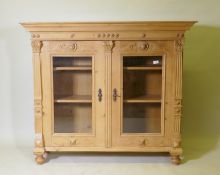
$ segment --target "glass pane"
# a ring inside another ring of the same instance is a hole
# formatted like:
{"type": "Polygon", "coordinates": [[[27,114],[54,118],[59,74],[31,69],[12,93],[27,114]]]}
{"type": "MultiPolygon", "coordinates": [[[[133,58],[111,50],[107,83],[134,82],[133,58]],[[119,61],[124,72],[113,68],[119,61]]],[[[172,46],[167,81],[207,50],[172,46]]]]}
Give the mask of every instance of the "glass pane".
{"type": "Polygon", "coordinates": [[[79,70],[74,71],[68,70],[70,71],[54,71],[54,96],[55,100],[61,100],[67,98],[74,100],[87,98],[88,100],[90,99],[91,101],[92,97],[92,72],[86,71],[77,71],[79,70]]]}
{"type": "Polygon", "coordinates": [[[162,66],[162,56],[126,56],[123,63],[124,67],[135,66],[141,67],[148,66],[162,66]]]}
{"type": "Polygon", "coordinates": [[[123,75],[123,133],[161,133],[161,108],[162,86],[162,56],[124,56],[123,59],[123,64],[124,68],[123,75]]]}
{"type": "Polygon", "coordinates": [[[55,133],[87,133],[92,132],[92,57],[53,57],[53,67],[54,71],[53,75],[54,101],[54,129],[55,133]]]}
{"type": "Polygon", "coordinates": [[[124,109],[123,116],[124,114],[123,125],[123,132],[126,133],[160,133],[161,121],[160,115],[161,115],[160,111],[161,105],[159,104],[147,104],[137,103],[133,104],[129,103],[125,103],[124,105],[124,109]]]}
{"type": "Polygon", "coordinates": [[[90,133],[92,130],[92,105],[90,104],[74,104],[68,103],[70,104],[55,104],[54,113],[54,125],[55,133],[90,133]]]}
{"type": "Polygon", "coordinates": [[[63,67],[78,66],[87,66],[91,67],[92,65],[92,61],[91,57],[54,57],[53,61],[54,59],[53,66],[56,67],[63,67]]]}
{"type": "Polygon", "coordinates": [[[126,71],[125,69],[124,73],[123,92],[124,99],[129,99],[134,98],[139,99],[146,99],[146,100],[150,98],[159,99],[161,98],[161,90],[162,80],[161,71],[150,71],[152,70],[146,71],[140,70],[130,71],[126,71]]]}

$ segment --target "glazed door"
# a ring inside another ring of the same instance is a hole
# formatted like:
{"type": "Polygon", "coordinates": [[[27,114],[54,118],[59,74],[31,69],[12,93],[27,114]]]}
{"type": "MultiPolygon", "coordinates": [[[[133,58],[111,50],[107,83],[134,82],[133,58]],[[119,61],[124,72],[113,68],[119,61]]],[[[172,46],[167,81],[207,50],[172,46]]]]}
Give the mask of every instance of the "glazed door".
{"type": "Polygon", "coordinates": [[[95,147],[104,145],[104,115],[105,111],[104,94],[105,96],[104,87],[104,77],[105,72],[103,54],[103,48],[101,42],[91,41],[80,41],[76,42],[68,41],[59,42],[52,41],[43,43],[46,45],[45,52],[42,48],[43,74],[43,93],[45,110],[44,125],[44,132],[47,138],[46,141],[46,146],[73,147],[95,147]]]}
{"type": "Polygon", "coordinates": [[[169,80],[172,76],[171,69],[173,43],[168,41],[159,42],[131,41],[119,41],[114,45],[116,46],[113,54],[112,63],[113,67],[112,71],[113,75],[112,84],[112,133],[113,131],[112,143],[113,147],[131,147],[144,149],[144,147],[151,147],[170,145],[170,139],[169,139],[171,131],[168,120],[171,120],[171,116],[172,112],[168,106],[173,102],[168,96],[172,97],[172,86],[169,80]]]}

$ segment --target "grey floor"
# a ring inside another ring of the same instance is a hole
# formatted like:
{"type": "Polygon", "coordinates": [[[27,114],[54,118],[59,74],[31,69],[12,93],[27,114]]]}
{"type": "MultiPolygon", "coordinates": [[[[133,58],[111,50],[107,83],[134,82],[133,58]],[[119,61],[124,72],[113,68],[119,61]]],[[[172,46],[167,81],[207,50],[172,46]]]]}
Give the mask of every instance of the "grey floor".
{"type": "Polygon", "coordinates": [[[0,147],[0,175],[39,175],[67,175],[71,174],[84,175],[103,175],[140,175],[144,174],[155,175],[170,175],[174,174],[187,175],[220,175],[220,144],[218,143],[214,148],[207,150],[201,148],[201,150],[195,149],[191,149],[191,153],[187,152],[187,147],[186,152],[187,157],[184,157],[183,162],[180,166],[175,166],[170,163],[170,159],[168,155],[164,154],[93,154],[82,153],[72,154],[55,154],[50,153],[46,163],[42,165],[37,165],[34,161],[34,157],[32,154],[32,147],[10,145],[10,146],[5,145],[0,147]]]}

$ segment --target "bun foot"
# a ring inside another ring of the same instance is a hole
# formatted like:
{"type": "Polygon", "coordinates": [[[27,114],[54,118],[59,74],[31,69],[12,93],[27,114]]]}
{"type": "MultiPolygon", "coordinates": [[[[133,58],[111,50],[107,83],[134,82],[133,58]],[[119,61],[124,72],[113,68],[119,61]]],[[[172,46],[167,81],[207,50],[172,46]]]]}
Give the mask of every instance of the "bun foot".
{"type": "Polygon", "coordinates": [[[35,160],[37,164],[43,164],[45,161],[45,159],[43,155],[36,155],[36,156],[35,160]]]}
{"type": "Polygon", "coordinates": [[[178,155],[173,155],[175,156],[171,156],[171,160],[172,164],[177,165],[179,165],[181,163],[180,156],[178,155]]]}

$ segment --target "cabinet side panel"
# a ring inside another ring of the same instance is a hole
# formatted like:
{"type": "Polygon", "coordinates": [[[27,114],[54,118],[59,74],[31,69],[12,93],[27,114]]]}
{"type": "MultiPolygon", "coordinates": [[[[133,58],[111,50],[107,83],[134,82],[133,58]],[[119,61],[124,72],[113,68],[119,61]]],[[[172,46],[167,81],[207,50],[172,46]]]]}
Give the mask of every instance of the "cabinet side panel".
{"type": "Polygon", "coordinates": [[[44,140],[45,146],[51,146],[51,140],[53,129],[53,116],[53,98],[52,94],[53,90],[52,83],[52,76],[51,63],[51,59],[50,54],[46,52],[42,52],[41,54],[41,58],[42,64],[41,63],[42,69],[42,81],[43,107],[44,111],[43,118],[43,128],[44,140]]]}

